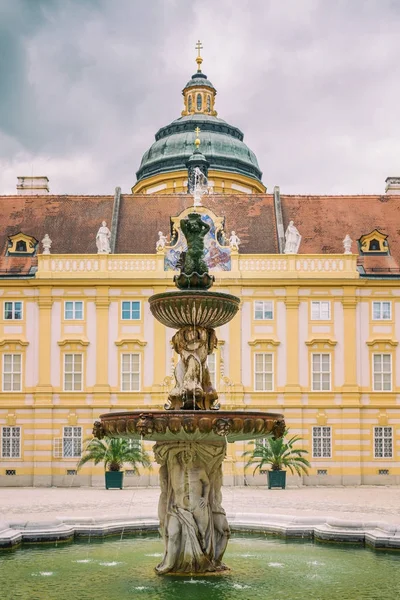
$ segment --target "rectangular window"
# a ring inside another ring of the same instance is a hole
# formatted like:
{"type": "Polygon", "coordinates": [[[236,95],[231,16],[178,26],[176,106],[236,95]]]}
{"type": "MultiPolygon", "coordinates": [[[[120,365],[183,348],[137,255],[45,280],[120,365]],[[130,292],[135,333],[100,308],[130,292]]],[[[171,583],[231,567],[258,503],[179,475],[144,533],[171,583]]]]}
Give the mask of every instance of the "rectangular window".
{"type": "Polygon", "coordinates": [[[392,427],[374,427],[374,458],[393,458],[393,431],[392,427]]]}
{"type": "Polygon", "coordinates": [[[5,301],[4,304],[4,320],[22,320],[22,311],[23,303],[20,301],[5,301]]]}
{"type": "Polygon", "coordinates": [[[1,454],[2,458],[21,458],[21,428],[13,426],[3,426],[2,429],[1,450],[1,454]]]}
{"type": "Polygon", "coordinates": [[[122,391],[140,391],[140,354],[122,354],[122,367],[121,378],[122,386],[121,384],[122,391]]]}
{"type": "Polygon", "coordinates": [[[83,369],[83,354],[64,354],[64,391],[82,391],[83,369]]]}
{"type": "Polygon", "coordinates": [[[311,320],[330,320],[330,301],[311,301],[311,320]]]}
{"type": "Polygon", "coordinates": [[[214,389],[216,388],[216,354],[212,354],[207,357],[207,363],[210,376],[210,378],[211,384],[214,389]]]}
{"type": "Polygon", "coordinates": [[[327,426],[314,426],[312,433],[312,449],[314,458],[331,458],[331,450],[332,442],[331,438],[332,434],[331,431],[331,427],[327,426]]]}
{"type": "Polygon", "coordinates": [[[83,320],[83,301],[65,301],[64,308],[64,316],[65,320],[83,320]]]}
{"type": "Polygon", "coordinates": [[[122,320],[140,320],[140,305],[141,305],[140,301],[122,301],[122,320]]]}
{"type": "Polygon", "coordinates": [[[373,301],[373,320],[391,320],[391,302],[387,301],[373,301]]]}
{"type": "Polygon", "coordinates": [[[17,392],[22,390],[22,354],[3,354],[3,391],[10,391],[17,392]]]}
{"type": "Polygon", "coordinates": [[[373,354],[373,387],[374,391],[392,391],[392,377],[391,354],[373,354]]]}
{"type": "Polygon", "coordinates": [[[255,320],[273,320],[273,301],[255,301],[254,306],[255,311],[254,316],[255,320]]]}
{"type": "Polygon", "coordinates": [[[312,391],[330,391],[331,387],[331,358],[330,354],[312,354],[312,391]]]}
{"type": "Polygon", "coordinates": [[[254,355],[255,359],[255,391],[273,391],[273,355],[270,353],[257,353],[254,355]]]}
{"type": "Polygon", "coordinates": [[[76,426],[67,426],[63,428],[63,437],[62,441],[63,455],[64,458],[77,458],[81,456],[82,446],[82,427],[76,426]]]}

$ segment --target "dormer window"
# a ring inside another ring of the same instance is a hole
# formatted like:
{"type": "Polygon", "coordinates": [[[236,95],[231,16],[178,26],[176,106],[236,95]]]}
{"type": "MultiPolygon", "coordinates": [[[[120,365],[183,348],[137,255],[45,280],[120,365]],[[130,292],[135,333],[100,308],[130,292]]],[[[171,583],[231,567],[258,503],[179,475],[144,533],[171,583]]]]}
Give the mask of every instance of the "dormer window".
{"type": "Polygon", "coordinates": [[[375,230],[368,234],[363,235],[359,240],[360,249],[362,254],[366,254],[370,253],[377,254],[389,254],[389,249],[387,239],[388,236],[382,233],[375,229],[375,230]]]}
{"type": "Polygon", "coordinates": [[[21,232],[13,235],[8,238],[8,246],[6,254],[8,256],[28,255],[33,256],[36,252],[38,241],[32,236],[27,235],[21,232]]]}

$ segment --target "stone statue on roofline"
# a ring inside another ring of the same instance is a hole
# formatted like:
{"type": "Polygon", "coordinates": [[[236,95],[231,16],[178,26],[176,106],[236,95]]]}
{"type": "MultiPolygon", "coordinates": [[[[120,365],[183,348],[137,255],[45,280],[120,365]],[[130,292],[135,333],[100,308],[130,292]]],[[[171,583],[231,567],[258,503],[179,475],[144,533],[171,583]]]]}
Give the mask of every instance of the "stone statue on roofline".
{"type": "Polygon", "coordinates": [[[298,230],[295,226],[293,221],[291,220],[289,224],[285,233],[285,241],[284,254],[297,254],[299,249],[302,236],[300,234],[298,230]]]}
{"type": "Polygon", "coordinates": [[[345,254],[352,254],[352,252],[351,248],[353,241],[350,237],[349,234],[347,234],[343,241],[344,253],[345,254]]]}
{"type": "Polygon", "coordinates": [[[42,241],[43,249],[43,255],[48,255],[51,253],[50,250],[52,243],[52,241],[47,233],[46,233],[42,241]]]}
{"type": "Polygon", "coordinates": [[[229,240],[229,245],[232,251],[233,250],[237,251],[239,250],[239,246],[241,242],[239,238],[236,234],[235,231],[232,231],[229,240]]]}
{"type": "Polygon", "coordinates": [[[163,231],[159,231],[158,234],[158,239],[156,243],[156,252],[164,250],[165,247],[168,241],[167,240],[167,236],[166,236],[161,232],[163,231]]]}
{"type": "Polygon", "coordinates": [[[96,243],[98,254],[110,254],[111,252],[110,240],[111,236],[111,232],[107,226],[106,221],[102,221],[102,224],[97,233],[96,238],[96,243]]]}

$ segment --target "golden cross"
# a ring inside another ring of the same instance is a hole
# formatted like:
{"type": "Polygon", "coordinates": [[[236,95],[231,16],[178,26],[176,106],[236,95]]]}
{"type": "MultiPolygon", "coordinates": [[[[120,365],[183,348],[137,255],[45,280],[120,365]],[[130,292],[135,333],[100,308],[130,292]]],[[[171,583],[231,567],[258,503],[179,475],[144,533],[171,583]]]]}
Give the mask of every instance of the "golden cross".
{"type": "Polygon", "coordinates": [[[198,136],[200,132],[201,131],[199,127],[196,127],[195,130],[196,136],[198,136]]]}
{"type": "Polygon", "coordinates": [[[203,47],[201,42],[199,39],[195,47],[198,51],[198,57],[202,56],[200,52],[203,47]]]}

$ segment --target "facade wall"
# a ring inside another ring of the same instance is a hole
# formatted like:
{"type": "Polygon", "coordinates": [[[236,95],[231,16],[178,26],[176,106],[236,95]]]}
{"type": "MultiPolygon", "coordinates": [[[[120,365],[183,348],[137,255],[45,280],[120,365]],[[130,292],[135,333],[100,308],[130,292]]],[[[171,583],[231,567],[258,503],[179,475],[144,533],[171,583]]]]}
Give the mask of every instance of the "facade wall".
{"type": "MultiPolygon", "coordinates": [[[[241,297],[241,310],[232,322],[217,331],[219,342],[216,352],[216,384],[223,409],[282,411],[292,434],[301,434],[312,464],[309,475],[289,480],[294,484],[315,485],[400,484],[400,360],[398,341],[400,334],[400,287],[395,280],[368,280],[358,278],[355,256],[306,257],[274,256],[232,256],[232,271],[219,273],[215,288],[241,297]],[[315,354],[330,363],[327,389],[312,389],[321,372],[312,373],[315,354]],[[257,390],[255,376],[258,355],[268,356],[266,390],[257,390]],[[374,366],[375,356],[386,356],[390,368],[386,373],[386,390],[378,390],[377,381],[383,374],[374,366]],[[329,456],[314,456],[313,443],[322,431],[329,437],[324,450],[329,456]],[[374,319],[374,303],[390,303],[390,314],[381,319],[374,319]],[[385,457],[375,457],[377,432],[393,438],[384,440],[385,457]],[[320,315],[315,319],[315,303],[319,303],[320,315]],[[266,313],[260,316],[260,305],[266,313]]],[[[120,410],[162,408],[172,385],[172,368],[176,361],[170,342],[173,333],[151,318],[147,299],[154,293],[171,290],[171,274],[163,271],[163,256],[129,257],[109,257],[77,257],[75,264],[61,256],[39,257],[39,269],[35,280],[4,280],[0,293],[0,352],[1,358],[0,391],[0,486],[104,485],[102,467],[85,466],[79,474],[74,474],[78,458],[65,456],[65,428],[82,427],[82,441],[91,436],[93,422],[104,412],[120,410]],[[124,354],[138,355],[138,390],[124,391],[122,383],[124,354]],[[66,389],[66,365],[71,355],[82,355],[82,389],[66,389]],[[21,383],[18,389],[18,363],[13,366],[15,389],[8,389],[5,356],[21,355],[21,383]],[[9,457],[4,436],[20,427],[20,451],[9,457]],[[23,303],[22,319],[5,318],[5,301],[23,303]],[[82,303],[82,317],[68,319],[66,303],[82,303]],[[140,303],[140,310],[131,319],[124,318],[123,303],[140,303]]],[[[225,484],[264,484],[267,476],[244,471],[244,443],[229,444],[225,470],[225,484]]],[[[127,485],[157,485],[157,465],[139,477],[127,476],[127,485]]]]}

